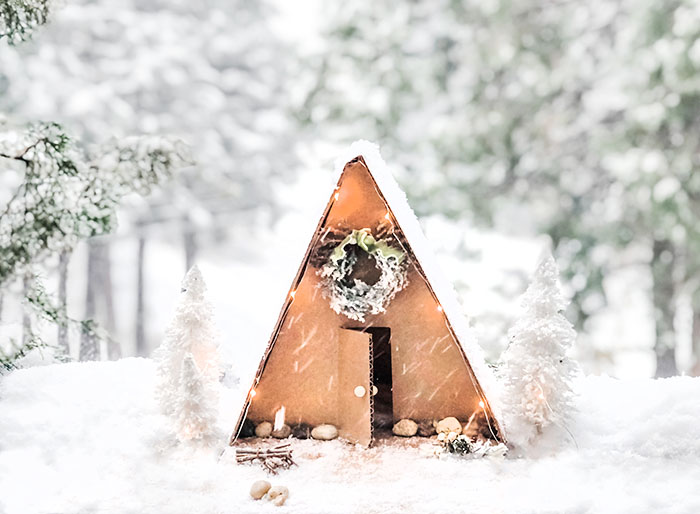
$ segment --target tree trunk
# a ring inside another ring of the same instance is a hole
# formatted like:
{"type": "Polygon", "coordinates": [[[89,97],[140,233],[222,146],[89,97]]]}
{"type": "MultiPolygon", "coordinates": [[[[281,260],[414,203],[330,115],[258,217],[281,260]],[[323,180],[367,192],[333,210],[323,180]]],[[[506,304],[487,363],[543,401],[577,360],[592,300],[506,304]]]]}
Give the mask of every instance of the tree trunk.
{"type": "Polygon", "coordinates": [[[58,294],[59,309],[61,310],[62,317],[59,321],[57,335],[58,349],[60,354],[67,357],[70,355],[70,346],[67,321],[67,282],[68,266],[70,258],[70,252],[64,249],[59,255],[59,262],[58,271],[59,275],[58,294]]]}
{"type": "MultiPolygon", "coordinates": [[[[99,267],[100,251],[99,243],[91,239],[88,243],[87,278],[85,302],[84,319],[93,321],[96,313],[95,296],[99,281],[99,267]]],[[[79,355],[80,361],[97,360],[99,356],[99,351],[97,338],[93,332],[84,330],[81,334],[81,341],[79,355]]]]}
{"type": "MultiPolygon", "coordinates": [[[[183,227],[183,239],[185,254],[185,273],[187,273],[195,263],[195,259],[197,251],[197,243],[195,229],[195,225],[192,221],[191,217],[188,213],[184,213],[182,217],[183,227]]],[[[187,190],[192,191],[194,184],[194,178],[191,174],[185,173],[182,176],[183,183],[187,190]]]]}
{"type": "Polygon", "coordinates": [[[691,376],[700,376],[700,289],[699,291],[694,292],[692,300],[692,327],[691,336],[693,363],[690,372],[691,376]]]}
{"type": "Polygon", "coordinates": [[[135,338],[136,340],[136,354],[139,356],[146,356],[147,353],[144,322],[145,318],[144,287],[145,287],[144,280],[145,248],[146,241],[142,231],[140,231],[138,241],[137,274],[136,330],[135,338]]]}
{"type": "Polygon", "coordinates": [[[698,298],[698,302],[693,302],[693,329],[692,333],[693,343],[693,353],[694,361],[693,366],[690,371],[690,374],[695,377],[700,377],[700,298],[698,298]]]}
{"type": "Polygon", "coordinates": [[[122,355],[120,343],[116,338],[116,322],[113,293],[113,286],[111,274],[111,244],[106,241],[101,244],[100,253],[101,290],[104,303],[104,314],[105,328],[108,332],[107,349],[108,359],[113,360],[119,359],[122,355]]]}
{"type": "Polygon", "coordinates": [[[672,243],[668,240],[655,240],[653,244],[653,255],[651,264],[653,281],[653,300],[655,317],[656,335],[654,349],[656,356],[656,377],[666,377],[673,376],[678,374],[675,358],[675,332],[674,328],[676,291],[675,290],[674,273],[677,257],[672,243]]]}
{"type": "Polygon", "coordinates": [[[196,235],[192,223],[187,216],[184,221],[185,225],[183,233],[184,246],[185,250],[185,259],[186,267],[185,272],[189,271],[195,263],[195,260],[197,249],[196,235]]]}
{"type": "MultiPolygon", "coordinates": [[[[29,311],[30,307],[29,305],[24,305],[22,312],[22,341],[24,347],[32,340],[32,332],[31,319],[29,311]]],[[[23,275],[23,295],[25,299],[28,296],[32,285],[33,277],[31,273],[28,272],[23,275]]]]}

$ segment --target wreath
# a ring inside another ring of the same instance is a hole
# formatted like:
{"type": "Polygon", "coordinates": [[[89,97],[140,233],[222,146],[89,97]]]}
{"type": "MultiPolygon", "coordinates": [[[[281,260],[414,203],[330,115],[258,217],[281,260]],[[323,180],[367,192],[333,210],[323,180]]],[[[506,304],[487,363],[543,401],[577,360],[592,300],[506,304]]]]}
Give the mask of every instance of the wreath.
{"type": "Polygon", "coordinates": [[[376,240],[371,234],[370,229],[365,228],[360,230],[353,230],[333,250],[325,264],[319,270],[323,296],[329,299],[330,305],[335,312],[357,321],[365,322],[365,315],[385,312],[386,307],[396,294],[407,285],[407,267],[404,252],[389,245],[386,240],[376,240]],[[361,251],[372,257],[380,276],[372,285],[351,276],[360,255],[361,251]]]}

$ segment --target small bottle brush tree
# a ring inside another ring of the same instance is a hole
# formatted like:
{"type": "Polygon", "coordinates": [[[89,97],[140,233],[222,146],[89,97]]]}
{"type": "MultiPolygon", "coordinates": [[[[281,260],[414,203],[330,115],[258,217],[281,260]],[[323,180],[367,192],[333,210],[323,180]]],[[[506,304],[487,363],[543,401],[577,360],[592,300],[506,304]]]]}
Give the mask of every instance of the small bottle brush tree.
{"type": "Polygon", "coordinates": [[[562,313],[567,305],[560,288],[558,267],[551,254],[547,254],[540,262],[531,283],[521,299],[524,312],[509,332],[510,343],[503,356],[501,371],[505,386],[504,403],[508,438],[512,445],[523,448],[527,447],[554,425],[561,431],[568,432],[566,425],[574,410],[572,381],[578,369],[577,364],[566,355],[575,341],[576,333],[571,324],[562,313]]]}
{"type": "Polygon", "coordinates": [[[218,395],[216,389],[216,384],[207,373],[203,373],[198,367],[192,354],[187,353],[183,362],[180,378],[179,395],[173,406],[175,425],[177,437],[182,442],[195,439],[208,441],[214,435],[217,418],[217,405],[218,395]]]}
{"type": "Polygon", "coordinates": [[[217,339],[213,321],[212,308],[205,296],[206,287],[198,269],[195,265],[187,274],[182,285],[182,295],[174,318],[166,333],[165,339],[154,355],[157,362],[157,381],[156,394],[162,413],[173,419],[173,428],[179,440],[208,439],[215,433],[215,424],[218,405],[218,393],[219,365],[217,339]]]}

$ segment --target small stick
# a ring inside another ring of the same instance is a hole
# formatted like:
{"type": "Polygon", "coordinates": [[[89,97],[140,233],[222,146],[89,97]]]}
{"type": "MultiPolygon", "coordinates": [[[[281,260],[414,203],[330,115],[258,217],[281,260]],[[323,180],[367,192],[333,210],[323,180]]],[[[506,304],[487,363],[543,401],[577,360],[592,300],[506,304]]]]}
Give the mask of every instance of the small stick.
{"type": "Polygon", "coordinates": [[[277,474],[277,469],[282,467],[286,469],[296,464],[292,458],[292,451],[290,443],[285,443],[272,448],[236,449],[236,462],[241,463],[259,461],[266,470],[273,474],[277,474]]]}

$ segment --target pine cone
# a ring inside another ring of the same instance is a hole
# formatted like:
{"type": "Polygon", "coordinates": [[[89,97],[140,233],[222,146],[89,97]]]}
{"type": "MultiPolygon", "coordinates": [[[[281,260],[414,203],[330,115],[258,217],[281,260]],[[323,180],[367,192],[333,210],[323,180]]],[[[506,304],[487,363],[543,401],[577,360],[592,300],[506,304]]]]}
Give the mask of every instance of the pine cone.
{"type": "Polygon", "coordinates": [[[320,268],[327,262],[335,248],[344,240],[351,231],[350,229],[338,227],[327,227],[322,234],[317,247],[312,253],[310,257],[310,264],[316,268],[320,268]]]}
{"type": "Polygon", "coordinates": [[[394,227],[392,223],[388,220],[384,219],[378,224],[376,228],[373,232],[375,238],[378,240],[388,239],[392,237],[394,231],[394,227]]]}

